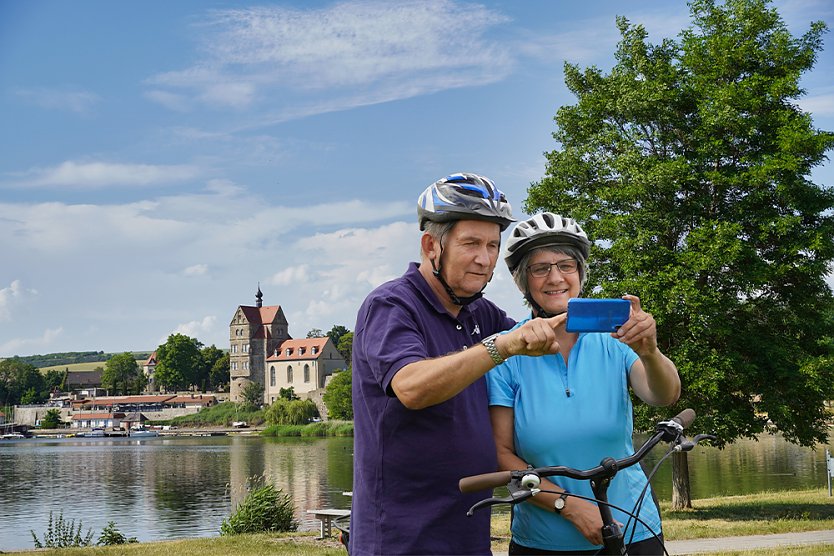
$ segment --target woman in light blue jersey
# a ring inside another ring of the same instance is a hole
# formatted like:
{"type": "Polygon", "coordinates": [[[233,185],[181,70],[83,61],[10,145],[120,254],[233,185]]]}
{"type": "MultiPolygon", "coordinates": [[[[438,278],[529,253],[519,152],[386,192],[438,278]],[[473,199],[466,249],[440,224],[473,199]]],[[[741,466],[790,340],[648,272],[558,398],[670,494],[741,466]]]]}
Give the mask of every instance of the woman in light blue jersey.
{"type": "MultiPolygon", "coordinates": [[[[633,453],[632,437],[633,427],[630,388],[642,401],[659,407],[676,403],[680,393],[680,380],[675,365],[658,350],[655,319],[641,308],[638,297],[625,295],[632,305],[628,321],[615,333],[569,333],[563,323],[555,329],[560,352],[540,357],[514,356],[488,373],[490,413],[496,442],[499,468],[505,470],[562,465],[579,469],[593,468],[605,457],[622,458],[633,453]]],[[[516,225],[511,233],[505,259],[515,281],[532,309],[531,318],[565,316],[569,299],[579,296],[585,282],[590,241],[575,220],[544,212],[516,225]]],[[[557,477],[542,480],[541,488],[560,494],[541,493],[529,501],[513,507],[511,554],[595,554],[602,544],[601,531],[602,521],[596,504],[568,494],[572,493],[593,498],[589,482],[557,477]]],[[[663,554],[662,544],[653,534],[661,532],[660,516],[650,497],[640,508],[640,517],[652,530],[614,509],[615,520],[630,524],[624,535],[631,554],[663,554]]],[[[620,471],[612,481],[608,493],[610,503],[631,511],[648,480],[638,465],[620,471]]]]}

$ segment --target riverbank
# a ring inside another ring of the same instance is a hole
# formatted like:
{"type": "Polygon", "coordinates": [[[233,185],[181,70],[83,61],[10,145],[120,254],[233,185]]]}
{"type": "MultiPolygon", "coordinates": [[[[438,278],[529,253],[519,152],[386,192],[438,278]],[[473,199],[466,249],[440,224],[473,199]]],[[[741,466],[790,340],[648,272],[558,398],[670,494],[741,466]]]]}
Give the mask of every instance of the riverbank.
{"type": "MultiPolygon", "coordinates": [[[[830,542],[834,529],[834,499],[828,496],[827,489],[760,493],[752,495],[695,499],[691,510],[671,512],[666,504],[661,504],[666,538],[674,549],[670,554],[714,553],[753,556],[775,556],[781,554],[821,555],[834,553],[834,543],[830,542]],[[736,537],[756,535],[745,540],[736,537]],[[738,543],[752,543],[754,537],[758,545],[738,543]]],[[[198,553],[202,556],[223,556],[230,554],[249,556],[268,554],[281,556],[300,555],[342,556],[346,554],[335,537],[317,540],[315,533],[288,533],[277,535],[261,534],[154,542],[114,546],[54,550],[49,553],[59,556],[85,556],[150,555],[187,556],[198,553]]],[[[493,550],[496,554],[507,553],[509,519],[506,514],[495,514],[492,521],[493,550]]],[[[18,551],[11,554],[25,554],[33,551],[18,551]]]]}

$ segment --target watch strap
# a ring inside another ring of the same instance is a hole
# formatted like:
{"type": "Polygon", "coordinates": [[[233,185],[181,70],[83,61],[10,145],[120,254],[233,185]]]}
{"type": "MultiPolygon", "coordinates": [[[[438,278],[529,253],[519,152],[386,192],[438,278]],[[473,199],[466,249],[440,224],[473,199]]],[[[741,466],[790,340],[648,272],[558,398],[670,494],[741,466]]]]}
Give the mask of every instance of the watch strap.
{"type": "Polygon", "coordinates": [[[497,348],[495,344],[495,340],[498,335],[497,333],[483,339],[481,342],[485,347],[492,360],[495,365],[499,365],[503,363],[506,359],[501,355],[497,348]]]}

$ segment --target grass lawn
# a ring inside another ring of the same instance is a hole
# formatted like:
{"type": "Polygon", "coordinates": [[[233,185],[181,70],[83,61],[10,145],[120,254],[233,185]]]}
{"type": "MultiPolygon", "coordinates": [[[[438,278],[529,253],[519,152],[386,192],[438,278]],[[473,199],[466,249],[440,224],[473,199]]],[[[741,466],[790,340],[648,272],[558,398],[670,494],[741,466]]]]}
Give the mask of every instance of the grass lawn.
{"type": "MultiPolygon", "coordinates": [[[[834,529],[834,499],[828,497],[827,489],[797,491],[770,492],[751,495],[693,500],[693,510],[671,512],[666,504],[661,504],[665,535],[668,540],[675,540],[834,529]]],[[[53,550],[49,553],[58,556],[118,556],[122,555],[187,556],[198,553],[202,556],[224,556],[231,554],[243,556],[276,555],[280,556],[301,555],[345,556],[345,552],[335,539],[318,540],[315,533],[288,533],[279,535],[261,534],[206,538],[112,546],[53,550]]],[[[735,556],[820,555],[834,553],[834,545],[817,545],[801,547],[786,547],[722,553],[735,556]]],[[[509,540],[509,514],[495,514],[492,521],[493,551],[506,553],[509,540]]]]}

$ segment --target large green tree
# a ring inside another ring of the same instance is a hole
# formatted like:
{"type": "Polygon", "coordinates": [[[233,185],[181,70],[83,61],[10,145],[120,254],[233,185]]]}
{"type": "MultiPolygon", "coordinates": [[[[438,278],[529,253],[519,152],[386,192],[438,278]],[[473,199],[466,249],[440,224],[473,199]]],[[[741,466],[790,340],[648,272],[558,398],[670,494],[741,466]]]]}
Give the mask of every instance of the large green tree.
{"type": "Polygon", "coordinates": [[[220,378],[221,384],[228,383],[228,367],[224,377],[217,377],[213,371],[214,367],[224,358],[225,352],[213,345],[205,347],[201,350],[201,356],[203,360],[203,364],[199,372],[198,381],[201,391],[207,391],[218,388],[213,379],[220,378]]]}
{"type": "Polygon", "coordinates": [[[147,383],[147,379],[132,353],[128,352],[112,356],[105,364],[102,374],[102,387],[108,390],[111,395],[122,395],[139,394],[147,383]]]}
{"type": "Polygon", "coordinates": [[[230,356],[228,353],[224,353],[212,366],[209,376],[210,382],[215,391],[228,391],[228,388],[230,380],[230,356]]]}
{"type": "Polygon", "coordinates": [[[342,335],[337,345],[338,350],[345,360],[348,365],[351,366],[352,354],[352,344],[354,335],[352,331],[350,331],[342,335]]]}
{"type": "Polygon", "coordinates": [[[155,373],[155,379],[158,385],[164,389],[173,391],[185,389],[198,384],[200,373],[204,363],[201,353],[202,344],[198,340],[176,332],[168,337],[165,344],[160,345],[156,350],[158,362],[155,373]]]}
{"type": "Polygon", "coordinates": [[[48,398],[48,390],[43,376],[36,366],[24,362],[18,358],[14,357],[0,361],[0,407],[27,404],[41,403],[48,398]]]}
{"type": "MultiPolygon", "coordinates": [[[[547,155],[546,176],[531,186],[525,208],[529,213],[544,209],[577,218],[594,242],[588,291],[607,298],[636,293],[657,321],[660,348],[678,365],[684,387],[677,409],[690,406],[699,414],[694,429],[717,433],[721,443],[762,433],[769,419],[792,442],[807,445],[826,440],[827,428],[823,400],[831,398],[834,385],[833,327],[829,318],[833,294],[825,282],[834,254],[834,194],[831,187],[812,184],[810,174],[834,145],[834,134],[815,129],[811,116],[799,107],[801,75],[813,68],[827,26],[817,21],[800,37],[794,37],[766,0],[693,0],[690,4],[692,23],[677,39],[650,45],[644,27],[616,19],[622,37],[611,72],[565,64],[565,81],[578,103],[558,109],[554,137],[560,146],[547,155]]],[[[643,428],[671,411],[636,405],[636,425],[643,428]]],[[[685,458],[675,458],[678,466],[685,465],[685,458]]]]}
{"type": "Polygon", "coordinates": [[[327,409],[328,417],[334,419],[353,420],[352,395],[352,377],[351,368],[346,370],[336,372],[328,383],[323,396],[323,401],[327,409]]]}

